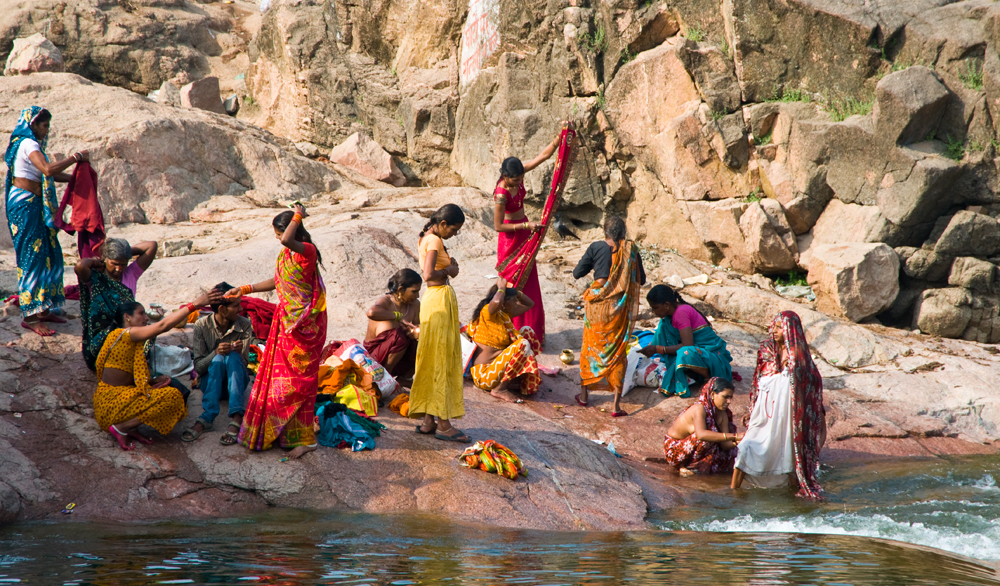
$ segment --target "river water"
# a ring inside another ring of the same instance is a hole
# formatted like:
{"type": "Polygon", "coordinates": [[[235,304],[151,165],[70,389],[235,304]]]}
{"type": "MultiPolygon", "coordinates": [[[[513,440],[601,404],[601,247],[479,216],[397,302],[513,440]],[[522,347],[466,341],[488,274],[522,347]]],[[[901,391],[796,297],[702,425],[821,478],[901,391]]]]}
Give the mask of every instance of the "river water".
{"type": "Polygon", "coordinates": [[[69,522],[24,523],[0,529],[0,584],[88,585],[191,584],[268,584],[293,586],[319,584],[684,584],[781,585],[785,584],[872,585],[1000,584],[994,561],[1000,559],[1000,487],[1000,464],[992,457],[859,466],[837,464],[822,474],[830,498],[823,504],[804,503],[784,491],[749,490],[735,496],[717,479],[695,478],[685,488],[686,505],[651,515],[650,523],[665,530],[625,532],[542,532],[484,527],[420,515],[337,514],[282,510],[253,518],[136,524],[69,522]],[[927,546],[918,547],[885,539],[927,546]]]}

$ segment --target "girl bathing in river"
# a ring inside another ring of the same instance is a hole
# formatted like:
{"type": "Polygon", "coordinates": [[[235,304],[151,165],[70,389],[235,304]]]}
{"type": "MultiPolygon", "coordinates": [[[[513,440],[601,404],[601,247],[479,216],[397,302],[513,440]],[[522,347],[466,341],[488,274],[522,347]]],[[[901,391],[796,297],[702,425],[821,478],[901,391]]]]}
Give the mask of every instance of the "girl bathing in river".
{"type": "Polygon", "coordinates": [[[733,383],[729,379],[712,378],[704,386],[698,401],[686,409],[668,428],[664,446],[666,461],[677,468],[682,476],[689,476],[695,473],[713,474],[731,472],[737,453],[737,444],[740,440],[729,405],[734,395],[733,383]]]}
{"type": "Polygon", "coordinates": [[[770,336],[761,343],[751,389],[751,410],[748,428],[736,459],[731,486],[737,490],[747,477],[753,485],[773,487],[797,482],[800,497],[819,498],[823,491],[816,478],[819,453],[826,439],[826,425],[821,376],[811,356],[799,316],[790,310],[775,317],[770,327],[770,336]]]}

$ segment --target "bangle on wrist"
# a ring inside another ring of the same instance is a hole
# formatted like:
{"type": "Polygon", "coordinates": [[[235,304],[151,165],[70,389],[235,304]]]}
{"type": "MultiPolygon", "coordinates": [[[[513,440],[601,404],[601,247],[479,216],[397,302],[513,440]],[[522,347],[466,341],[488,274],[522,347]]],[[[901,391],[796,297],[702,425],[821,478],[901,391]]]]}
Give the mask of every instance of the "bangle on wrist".
{"type": "Polygon", "coordinates": [[[240,290],[241,294],[246,295],[254,292],[254,287],[252,284],[248,284],[240,287],[240,290]]]}
{"type": "Polygon", "coordinates": [[[196,309],[193,303],[188,303],[181,307],[184,309],[186,309],[189,314],[194,313],[196,309]]]}
{"type": "Polygon", "coordinates": [[[402,316],[401,312],[397,311],[394,311],[394,319],[393,321],[397,322],[401,321],[402,316]]]}
{"type": "Polygon", "coordinates": [[[301,226],[303,218],[303,217],[300,213],[296,212],[293,216],[293,217],[292,221],[295,222],[299,223],[301,226]]]}

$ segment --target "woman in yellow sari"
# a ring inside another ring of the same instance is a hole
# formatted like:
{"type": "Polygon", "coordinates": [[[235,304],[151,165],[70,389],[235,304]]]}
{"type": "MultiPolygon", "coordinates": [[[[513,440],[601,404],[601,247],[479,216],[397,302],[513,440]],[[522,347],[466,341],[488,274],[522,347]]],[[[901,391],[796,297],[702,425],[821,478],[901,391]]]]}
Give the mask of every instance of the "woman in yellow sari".
{"type": "Polygon", "coordinates": [[[637,246],[628,240],[624,220],[616,216],[607,216],[604,227],[605,240],[593,243],[572,273],[576,279],[582,278],[593,270],[595,279],[583,294],[585,305],[585,317],[580,365],[582,392],[575,397],[580,406],[588,406],[588,390],[599,388],[610,389],[614,394],[612,417],[628,416],[620,407],[628,347],[628,338],[634,324],[639,302],[639,287],[645,283],[645,275],[637,246]]]}
{"type": "Polygon", "coordinates": [[[413,384],[411,388],[408,417],[423,419],[423,423],[415,428],[418,433],[432,434],[438,439],[446,441],[469,442],[469,437],[451,425],[450,420],[464,415],[462,360],[457,298],[448,280],[457,276],[459,271],[458,263],[449,256],[444,241],[458,234],[465,221],[464,212],[456,204],[446,204],[433,214],[418,238],[418,250],[422,276],[428,287],[420,303],[420,328],[413,384]]]}
{"type": "Polygon", "coordinates": [[[222,300],[220,294],[214,292],[201,295],[191,303],[169,314],[155,324],[148,325],[148,317],[142,305],[133,301],[124,303],[117,308],[115,319],[116,328],[109,333],[96,360],[98,386],[93,397],[95,417],[100,428],[108,430],[123,450],[132,450],[134,446],[130,438],[146,443],[153,443],[151,439],[139,433],[136,428],[141,424],[146,424],[165,436],[186,414],[185,401],[180,391],[169,385],[170,377],[161,376],[151,380],[148,366],[143,351],[144,342],[186,321],[189,315],[199,307],[222,300]]]}
{"type": "Polygon", "coordinates": [[[518,384],[521,395],[531,395],[537,392],[541,381],[536,356],[541,350],[541,344],[532,327],[526,325],[516,330],[512,319],[529,311],[534,305],[533,301],[523,293],[511,287],[500,292],[495,284],[477,307],[466,330],[477,346],[471,373],[474,384],[479,388],[491,392],[492,396],[509,402],[522,403],[508,388],[513,384],[518,384]]]}

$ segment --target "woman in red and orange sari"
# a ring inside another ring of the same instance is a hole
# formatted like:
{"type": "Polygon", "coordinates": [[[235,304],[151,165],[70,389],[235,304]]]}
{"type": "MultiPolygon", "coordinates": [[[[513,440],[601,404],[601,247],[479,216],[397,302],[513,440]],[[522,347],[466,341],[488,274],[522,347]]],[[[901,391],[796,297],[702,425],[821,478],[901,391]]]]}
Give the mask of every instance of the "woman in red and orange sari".
{"type": "Polygon", "coordinates": [[[524,314],[513,318],[514,328],[519,329],[524,326],[530,326],[543,344],[545,333],[544,311],[537,269],[534,263],[535,254],[543,237],[548,215],[555,212],[569,169],[569,159],[575,134],[569,127],[569,122],[564,122],[562,131],[537,157],[523,164],[517,157],[508,157],[501,164],[501,175],[494,190],[494,228],[498,232],[497,269],[499,275],[498,288],[502,290],[511,284],[533,301],[534,306],[524,314]],[[529,222],[524,211],[526,192],[524,185],[524,175],[551,157],[558,150],[559,154],[553,179],[553,186],[541,222],[529,222]]]}
{"type": "Polygon", "coordinates": [[[467,332],[477,346],[470,373],[476,387],[490,392],[492,396],[509,402],[522,403],[522,399],[513,395],[509,389],[515,384],[522,395],[528,396],[537,393],[541,380],[536,357],[541,351],[541,345],[530,325],[516,329],[511,320],[531,309],[533,303],[525,294],[512,288],[500,291],[495,284],[479,303],[467,328],[467,332]]]}
{"type": "Polygon", "coordinates": [[[265,349],[239,434],[239,443],[252,450],[268,450],[276,440],[281,447],[290,449],[289,458],[298,458],[317,447],[313,426],[320,357],[326,339],[327,323],[325,289],[319,270],[322,259],[309,234],[301,225],[306,213],[304,206],[296,205],[295,211],[285,211],[275,217],[271,225],[284,248],[279,254],[273,279],[231,290],[227,296],[238,297],[250,293],[277,290],[279,301],[265,349]]]}
{"type": "Polygon", "coordinates": [[[583,294],[585,305],[585,316],[580,366],[582,393],[575,398],[581,406],[587,406],[589,388],[601,388],[611,390],[614,394],[612,417],[628,416],[620,407],[628,347],[628,339],[633,327],[638,308],[640,287],[645,283],[646,278],[638,250],[634,243],[628,240],[624,220],[616,216],[607,216],[604,229],[606,239],[592,244],[572,273],[576,279],[582,278],[593,270],[595,279],[583,294]]]}

